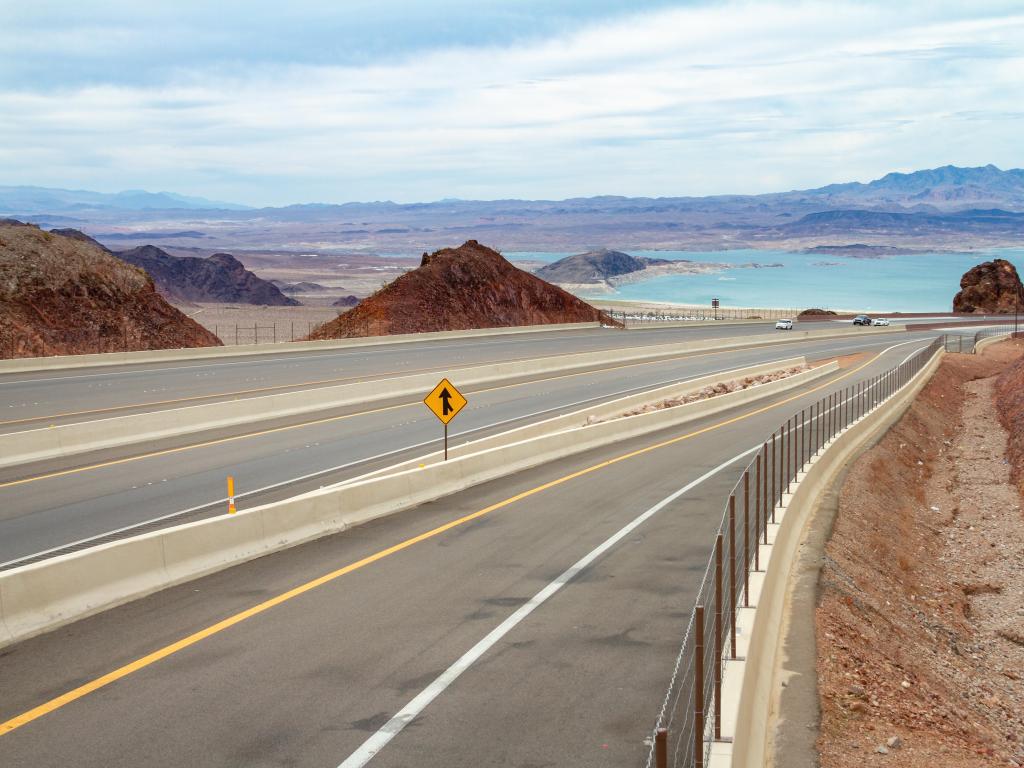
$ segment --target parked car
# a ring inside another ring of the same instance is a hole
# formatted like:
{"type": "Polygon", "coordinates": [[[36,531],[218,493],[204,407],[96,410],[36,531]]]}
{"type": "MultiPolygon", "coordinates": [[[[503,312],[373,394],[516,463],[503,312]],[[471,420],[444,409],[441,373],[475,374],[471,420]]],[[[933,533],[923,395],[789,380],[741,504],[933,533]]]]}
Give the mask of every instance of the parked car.
{"type": "Polygon", "coordinates": [[[872,324],[872,320],[869,316],[861,314],[863,315],[857,315],[853,320],[853,325],[869,326],[872,324]]]}
{"type": "Polygon", "coordinates": [[[792,330],[794,326],[793,320],[789,319],[781,319],[776,322],[775,328],[782,330],[792,330]]]}
{"type": "Polygon", "coordinates": [[[876,326],[890,326],[890,321],[885,318],[874,318],[871,323],[871,325],[876,326]]]}

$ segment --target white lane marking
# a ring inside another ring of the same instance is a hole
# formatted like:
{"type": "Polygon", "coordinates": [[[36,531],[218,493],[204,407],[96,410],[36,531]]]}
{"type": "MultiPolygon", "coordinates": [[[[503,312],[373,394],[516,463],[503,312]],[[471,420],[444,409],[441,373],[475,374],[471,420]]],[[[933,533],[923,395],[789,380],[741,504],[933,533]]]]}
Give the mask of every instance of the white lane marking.
{"type": "MultiPolygon", "coordinates": [[[[229,500],[226,497],[77,540],[1,563],[0,568],[9,568],[25,561],[45,556],[68,548],[81,546],[109,536],[121,534],[147,526],[176,518],[220,504],[225,504],[229,500]]],[[[612,397],[623,396],[648,389],[675,383],[685,383],[696,378],[736,369],[731,367],[723,369],[703,372],[695,376],[679,379],[670,379],[616,392],[572,402],[556,407],[522,415],[452,434],[449,439],[455,439],[512,422],[543,415],[566,408],[571,408],[612,397]]],[[[384,458],[399,453],[441,442],[436,439],[405,446],[385,452],[268,485],[235,495],[238,500],[313,478],[384,458]]],[[[841,351],[877,346],[876,343],[850,345],[829,350],[829,354],[841,351]]],[[[878,353],[879,357],[895,348],[918,340],[910,340],[889,347],[878,353]]]]}
{"type": "MultiPolygon", "coordinates": [[[[339,768],[362,768],[433,701],[501,639],[599,557],[666,506],[727,467],[756,452],[762,447],[758,444],[715,467],[671,494],[634,519],[566,570],[470,649],[397,713],[345,760],[340,764],[339,768]]],[[[910,342],[905,342],[888,347],[882,354],[910,342]]]]}
{"type": "Polygon", "coordinates": [[[434,700],[493,646],[541,605],[603,554],[666,506],[730,465],[756,452],[762,446],[758,444],[726,461],[674,492],[634,519],[595,548],[556,578],[470,649],[397,713],[343,762],[338,768],[362,768],[434,700]]]}

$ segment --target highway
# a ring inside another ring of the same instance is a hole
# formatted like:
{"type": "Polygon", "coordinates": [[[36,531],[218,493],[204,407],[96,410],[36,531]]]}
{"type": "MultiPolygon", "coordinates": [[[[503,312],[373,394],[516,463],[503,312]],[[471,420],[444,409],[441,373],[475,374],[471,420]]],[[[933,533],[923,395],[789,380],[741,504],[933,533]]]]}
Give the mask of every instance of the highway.
{"type": "MultiPolygon", "coordinates": [[[[0,564],[8,568],[73,543],[86,542],[153,521],[149,528],[222,513],[226,507],[226,476],[233,475],[241,507],[250,507],[317,488],[438,449],[442,432],[439,424],[415,396],[388,402],[341,408],[300,417],[228,429],[0,470],[0,564]]],[[[741,350],[681,355],[664,361],[618,364],[583,373],[554,374],[522,382],[467,388],[470,405],[452,426],[452,441],[458,443],[636,391],[707,374],[797,355],[815,359],[878,349],[910,339],[932,339],[934,331],[785,343],[741,350]]],[[[632,330],[614,338],[632,338],[632,330]]]]}
{"type": "MultiPolygon", "coordinates": [[[[745,461],[738,460],[786,418],[825,393],[880,372],[927,344],[934,332],[798,345],[810,357],[873,350],[826,380],[681,427],[579,454],[153,595],[0,651],[0,764],[7,766],[358,766],[639,766],[648,752],[644,740],[657,713],[727,494],[745,461]]],[[[586,380],[591,395],[638,381],[610,372],[524,386],[516,399],[509,388],[470,396],[470,403],[494,402],[466,415],[464,429],[516,413],[514,402],[535,400],[538,386],[579,399],[586,380]]],[[[653,366],[639,376],[644,380],[742,364],[737,352],[653,366]]],[[[367,449],[383,448],[377,421],[366,423],[367,449]]],[[[71,494],[98,497],[98,474],[71,494]]],[[[148,460],[117,471],[135,478],[148,460]]],[[[174,460],[179,472],[189,472],[185,451],[174,460]]],[[[19,497],[28,491],[42,480],[17,486],[19,497]]],[[[244,458],[245,449],[235,445],[230,458],[244,458]]]]}
{"type": "MultiPolygon", "coordinates": [[[[779,334],[773,323],[757,322],[640,329],[627,331],[597,328],[378,345],[313,352],[287,352],[212,360],[181,361],[0,375],[0,432],[14,432],[45,426],[211,402],[342,384],[356,381],[407,375],[426,370],[463,367],[499,361],[563,355],[572,353],[741,336],[779,334]]],[[[819,320],[798,322],[797,331],[847,327],[849,322],[819,320]]],[[[913,318],[910,323],[928,322],[933,318],[913,318]]]]}

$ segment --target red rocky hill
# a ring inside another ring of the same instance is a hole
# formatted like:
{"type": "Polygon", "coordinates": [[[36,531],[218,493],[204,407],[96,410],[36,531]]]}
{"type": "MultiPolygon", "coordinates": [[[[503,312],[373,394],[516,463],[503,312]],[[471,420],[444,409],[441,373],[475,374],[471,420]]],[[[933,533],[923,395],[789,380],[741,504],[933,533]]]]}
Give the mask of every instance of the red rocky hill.
{"type": "Polygon", "coordinates": [[[1013,264],[1003,259],[997,259],[977,265],[964,274],[961,280],[961,291],[954,296],[953,307],[954,312],[979,313],[1013,313],[1016,306],[1024,310],[1024,288],[1013,264]]]}
{"type": "Polygon", "coordinates": [[[221,345],[218,338],[172,306],[156,292],[152,279],[142,270],[121,261],[87,239],[71,238],[43,231],[36,227],[6,220],[0,223],[0,358],[90,353],[101,351],[140,350],[221,345]]]}
{"type": "Polygon", "coordinates": [[[471,240],[457,248],[440,250],[424,256],[420,267],[403,275],[334,320],[320,327],[310,338],[318,339],[547,324],[579,322],[609,321],[603,313],[569,293],[515,267],[495,251],[471,240]]]}

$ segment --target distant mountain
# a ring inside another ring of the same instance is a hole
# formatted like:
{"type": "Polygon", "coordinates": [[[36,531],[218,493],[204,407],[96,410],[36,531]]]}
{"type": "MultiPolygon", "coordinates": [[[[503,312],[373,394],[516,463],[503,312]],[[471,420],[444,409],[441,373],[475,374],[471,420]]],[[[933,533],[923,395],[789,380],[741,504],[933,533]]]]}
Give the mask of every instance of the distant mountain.
{"type": "Polygon", "coordinates": [[[988,210],[968,209],[946,213],[902,212],[868,210],[835,210],[810,214],[777,228],[790,237],[844,236],[848,234],[873,233],[905,237],[970,235],[974,233],[1024,239],[1024,214],[996,209],[988,210]]]}
{"type": "Polygon", "coordinates": [[[653,264],[668,264],[668,260],[637,257],[618,251],[603,249],[569,256],[547,265],[535,271],[536,275],[550,282],[564,284],[589,284],[604,283],[611,278],[640,271],[653,264]]]}
{"type": "Polygon", "coordinates": [[[827,199],[833,204],[848,203],[873,206],[891,204],[904,206],[929,205],[941,209],[998,207],[1012,209],[1024,209],[1024,169],[1012,169],[1004,171],[991,164],[983,167],[960,167],[949,165],[938,168],[905,173],[890,173],[866,184],[858,183],[835,184],[801,192],[809,196],[827,199]]]}
{"type": "Polygon", "coordinates": [[[209,302],[242,303],[276,306],[295,306],[301,303],[283,294],[276,286],[245,269],[244,265],[230,254],[218,253],[207,258],[175,257],[152,245],[146,245],[127,251],[115,252],[115,256],[145,270],[153,279],[159,291],[169,299],[187,302],[209,302]]]}
{"type": "Polygon", "coordinates": [[[248,210],[246,206],[165,192],[154,193],[141,190],[129,190],[111,194],[82,190],[70,190],[30,186],[0,186],[0,211],[23,214],[66,212],[80,212],[106,209],[131,211],[154,210],[198,210],[209,209],[232,210],[248,210]]]}

